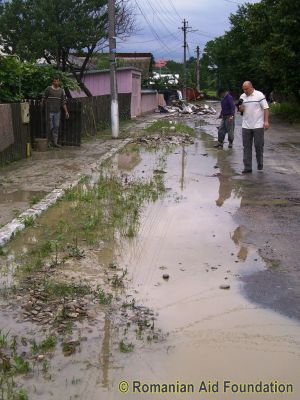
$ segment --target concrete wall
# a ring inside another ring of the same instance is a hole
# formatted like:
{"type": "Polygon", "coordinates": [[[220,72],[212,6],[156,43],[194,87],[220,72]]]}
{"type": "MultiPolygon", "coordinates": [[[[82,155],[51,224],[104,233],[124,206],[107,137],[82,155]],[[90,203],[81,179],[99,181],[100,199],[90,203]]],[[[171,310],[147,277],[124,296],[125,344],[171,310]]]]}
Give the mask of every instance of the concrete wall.
{"type": "Polygon", "coordinates": [[[131,109],[131,116],[134,117],[141,115],[141,74],[132,73],[132,78],[131,82],[132,86],[131,109]]]}
{"type": "Polygon", "coordinates": [[[158,94],[156,90],[142,90],[141,95],[141,112],[142,114],[153,111],[158,107],[158,94]]]}

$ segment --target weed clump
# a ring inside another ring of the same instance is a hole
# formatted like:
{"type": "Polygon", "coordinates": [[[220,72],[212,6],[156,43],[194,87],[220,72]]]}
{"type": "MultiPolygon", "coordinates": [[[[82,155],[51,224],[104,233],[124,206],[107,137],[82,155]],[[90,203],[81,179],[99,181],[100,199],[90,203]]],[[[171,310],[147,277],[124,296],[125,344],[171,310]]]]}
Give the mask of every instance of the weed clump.
{"type": "Polygon", "coordinates": [[[134,345],[131,343],[126,343],[122,340],[119,344],[119,348],[120,352],[124,353],[128,353],[133,351],[134,349],[134,345]]]}
{"type": "Polygon", "coordinates": [[[175,127],[175,131],[171,132],[173,133],[194,135],[195,133],[194,129],[180,122],[178,123],[173,123],[173,121],[171,121],[163,119],[155,122],[150,125],[146,128],[146,132],[151,133],[155,133],[160,132],[165,130],[167,134],[170,127],[175,127]]]}

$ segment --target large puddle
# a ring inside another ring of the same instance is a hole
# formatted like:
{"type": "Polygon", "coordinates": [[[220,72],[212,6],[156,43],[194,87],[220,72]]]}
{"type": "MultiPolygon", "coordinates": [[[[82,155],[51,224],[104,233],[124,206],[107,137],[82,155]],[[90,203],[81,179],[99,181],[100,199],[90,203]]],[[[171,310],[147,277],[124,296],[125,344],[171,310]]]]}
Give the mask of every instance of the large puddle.
{"type": "MultiPolygon", "coordinates": [[[[159,175],[167,189],[165,197],[144,206],[139,230],[134,238],[102,242],[97,249],[91,247],[84,261],[67,263],[64,273],[88,281],[100,282],[104,280],[102,266],[114,263],[127,270],[129,279],[126,287],[127,298],[152,310],[157,318],[152,322],[162,334],[159,340],[139,340],[138,333],[123,326],[119,318],[118,302],[108,315],[99,312],[90,324],[77,324],[76,334],[85,338],[78,352],[65,358],[58,348],[54,353],[45,378],[42,370],[31,379],[21,381],[32,399],[141,399],[240,399],[283,399],[299,400],[300,394],[299,372],[300,360],[300,326],[297,322],[248,302],[243,295],[242,277],[266,268],[256,249],[244,241],[245,227],[236,225],[233,216],[242,200],[238,185],[232,178],[234,173],[226,161],[226,153],[211,148],[211,139],[202,132],[193,144],[149,152],[143,147],[133,146],[113,158],[109,167],[129,180],[146,176],[159,175]],[[134,350],[126,353],[117,351],[117,345],[123,337],[134,342],[134,350]]],[[[15,332],[28,334],[36,329],[29,322],[16,324],[17,312],[2,309],[1,324],[15,332]]],[[[49,210],[45,218],[54,221],[67,213],[67,209],[61,208],[49,210]]],[[[32,237],[16,240],[10,250],[13,254],[32,241],[32,237]]],[[[40,240],[37,232],[33,240],[40,240]]],[[[92,179],[97,180],[97,173],[92,179]]]]}

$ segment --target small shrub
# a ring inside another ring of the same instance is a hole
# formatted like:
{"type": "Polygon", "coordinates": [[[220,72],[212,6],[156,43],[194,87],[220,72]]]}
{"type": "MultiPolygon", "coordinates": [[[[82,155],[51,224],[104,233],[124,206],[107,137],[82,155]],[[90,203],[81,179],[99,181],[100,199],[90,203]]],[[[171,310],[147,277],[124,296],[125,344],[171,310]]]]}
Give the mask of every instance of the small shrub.
{"type": "Polygon", "coordinates": [[[120,352],[124,353],[128,353],[133,351],[134,349],[134,345],[131,343],[126,343],[122,340],[119,344],[119,348],[120,352]]]}
{"type": "Polygon", "coordinates": [[[28,215],[28,216],[22,218],[21,221],[25,226],[26,227],[30,227],[34,225],[34,217],[32,215],[28,215]]]}
{"type": "Polygon", "coordinates": [[[105,293],[103,289],[100,288],[98,292],[98,296],[99,302],[100,304],[105,305],[111,304],[111,303],[113,296],[111,293],[105,293]]]}

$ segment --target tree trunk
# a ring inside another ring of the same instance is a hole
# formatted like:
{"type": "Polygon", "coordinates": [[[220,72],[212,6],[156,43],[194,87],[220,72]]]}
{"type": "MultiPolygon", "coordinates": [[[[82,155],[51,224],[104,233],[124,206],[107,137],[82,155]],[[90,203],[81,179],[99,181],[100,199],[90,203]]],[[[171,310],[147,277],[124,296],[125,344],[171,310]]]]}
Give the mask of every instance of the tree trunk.
{"type": "Polygon", "coordinates": [[[70,67],[71,71],[77,82],[80,88],[88,97],[92,97],[93,96],[92,94],[89,90],[85,85],[80,76],[72,67],[70,67]]]}

